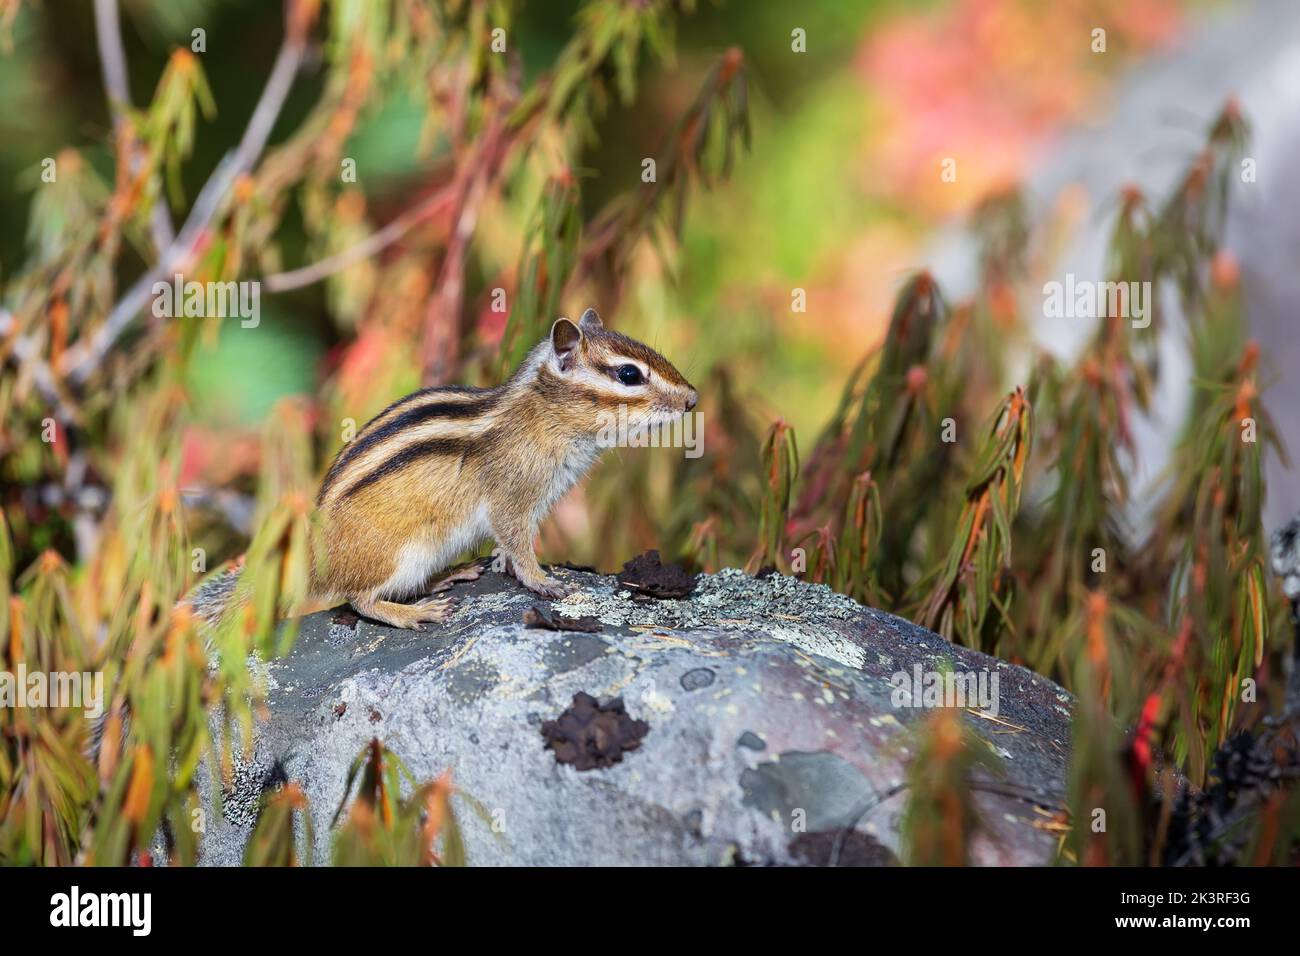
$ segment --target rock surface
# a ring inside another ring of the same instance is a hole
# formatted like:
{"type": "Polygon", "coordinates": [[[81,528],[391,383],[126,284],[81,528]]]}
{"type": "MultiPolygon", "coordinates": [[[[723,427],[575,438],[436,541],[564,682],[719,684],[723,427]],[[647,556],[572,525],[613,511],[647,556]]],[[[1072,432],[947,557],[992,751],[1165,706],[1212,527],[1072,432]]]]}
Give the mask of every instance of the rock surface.
{"type": "Polygon", "coordinates": [[[612,577],[556,568],[556,575],[581,590],[549,606],[553,615],[601,621],[600,634],[523,627],[521,618],[539,600],[497,573],[455,588],[456,610],[447,622],[422,633],[390,629],[338,609],[306,617],[292,653],[269,666],[269,718],[259,726],[253,766],[244,767],[216,825],[209,825],[201,859],[208,864],[238,864],[253,821],[259,789],[277,763],[310,797],[318,863],[330,859],[330,820],[341,799],[349,765],[371,737],[380,737],[422,781],[451,768],[456,784],[498,822],[499,832],[460,799],[457,808],[472,865],[892,864],[899,860],[899,816],[906,803],[905,773],[912,747],[908,729],[926,710],[895,705],[891,674],[944,668],[998,675],[998,714],[966,712],[964,718],[1002,757],[1003,773],[976,782],[976,798],[988,835],[975,848],[978,863],[1047,864],[1055,857],[1056,839],[1042,825],[1063,805],[1071,699],[1060,687],[1020,667],[951,645],[935,634],[820,587],[775,574],[755,579],[733,569],[704,577],[688,599],[638,601],[612,577]],[[614,759],[580,771],[546,744],[541,727],[560,718],[582,692],[604,704],[621,695],[627,727],[649,727],[614,759]]]}

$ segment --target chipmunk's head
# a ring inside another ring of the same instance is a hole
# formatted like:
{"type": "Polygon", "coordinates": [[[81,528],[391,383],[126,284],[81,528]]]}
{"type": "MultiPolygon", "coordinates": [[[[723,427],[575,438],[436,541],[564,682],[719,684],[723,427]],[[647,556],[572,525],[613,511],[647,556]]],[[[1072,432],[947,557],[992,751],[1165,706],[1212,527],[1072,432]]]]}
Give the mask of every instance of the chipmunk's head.
{"type": "MultiPolygon", "coordinates": [[[[627,424],[637,427],[667,422],[695,408],[699,396],[696,391],[667,359],[643,343],[604,328],[596,310],[588,308],[577,323],[561,317],[552,326],[549,343],[548,370],[575,397],[592,412],[613,412],[625,407],[627,424]]],[[[592,415],[592,431],[601,427],[596,415],[592,415]]]]}

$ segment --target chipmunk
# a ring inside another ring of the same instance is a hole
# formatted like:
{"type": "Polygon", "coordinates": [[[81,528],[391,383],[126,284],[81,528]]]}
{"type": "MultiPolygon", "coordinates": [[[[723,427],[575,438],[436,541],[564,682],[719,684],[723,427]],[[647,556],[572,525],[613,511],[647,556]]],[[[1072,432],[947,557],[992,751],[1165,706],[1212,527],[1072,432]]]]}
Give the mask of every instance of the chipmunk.
{"type": "MultiPolygon", "coordinates": [[[[453,600],[433,597],[456,581],[478,577],[477,566],[434,581],[457,556],[492,538],[520,584],[542,597],[561,598],[569,589],[543,571],[532,548],[539,525],[555,503],[586,474],[601,450],[597,439],[603,412],[616,413],[624,405],[631,427],[660,425],[694,409],[699,395],[670,362],[648,346],[604,327],[595,309],[587,309],[576,324],[565,317],[554,322],[548,338],[533,348],[510,379],[496,388],[436,387],[418,391],[388,406],[340,451],[323,479],[316,502],[324,526],[323,560],[313,567],[310,586],[313,600],[346,600],[359,615],[399,628],[414,629],[446,619],[453,600]]],[[[235,592],[235,574],[226,573],[201,584],[187,600],[196,616],[217,621],[235,592]]]]}

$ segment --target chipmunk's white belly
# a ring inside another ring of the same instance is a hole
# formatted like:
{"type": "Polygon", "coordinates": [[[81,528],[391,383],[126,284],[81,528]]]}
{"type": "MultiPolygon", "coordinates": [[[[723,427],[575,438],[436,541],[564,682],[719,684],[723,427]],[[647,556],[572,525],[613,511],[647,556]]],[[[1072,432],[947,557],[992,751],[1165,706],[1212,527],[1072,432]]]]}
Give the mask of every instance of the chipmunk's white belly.
{"type": "Polygon", "coordinates": [[[478,545],[491,534],[486,505],[480,505],[468,519],[440,540],[431,538],[407,542],[397,553],[397,566],[393,574],[378,589],[377,596],[384,598],[402,598],[421,594],[431,576],[447,567],[458,555],[478,545]]]}

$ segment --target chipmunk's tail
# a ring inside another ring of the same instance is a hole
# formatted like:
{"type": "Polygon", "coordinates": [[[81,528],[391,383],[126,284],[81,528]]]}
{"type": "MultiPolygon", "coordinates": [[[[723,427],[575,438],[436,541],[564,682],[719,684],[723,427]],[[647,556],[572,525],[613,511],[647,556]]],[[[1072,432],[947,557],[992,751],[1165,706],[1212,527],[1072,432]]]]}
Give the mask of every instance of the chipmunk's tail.
{"type": "Polygon", "coordinates": [[[192,612],[204,625],[213,626],[219,622],[229,607],[236,591],[239,576],[244,564],[244,556],[242,555],[227,567],[202,581],[178,602],[178,606],[188,606],[192,612]]]}
{"type": "MultiPolygon", "coordinates": [[[[194,616],[200,620],[199,630],[209,635],[222,618],[235,595],[239,576],[245,562],[242,555],[229,565],[202,581],[177,602],[177,607],[188,607],[194,616]]],[[[83,753],[93,765],[98,765],[108,719],[109,710],[90,720],[83,753]]],[[[129,705],[124,701],[117,710],[121,721],[120,740],[125,742],[131,717],[129,705]]]]}

